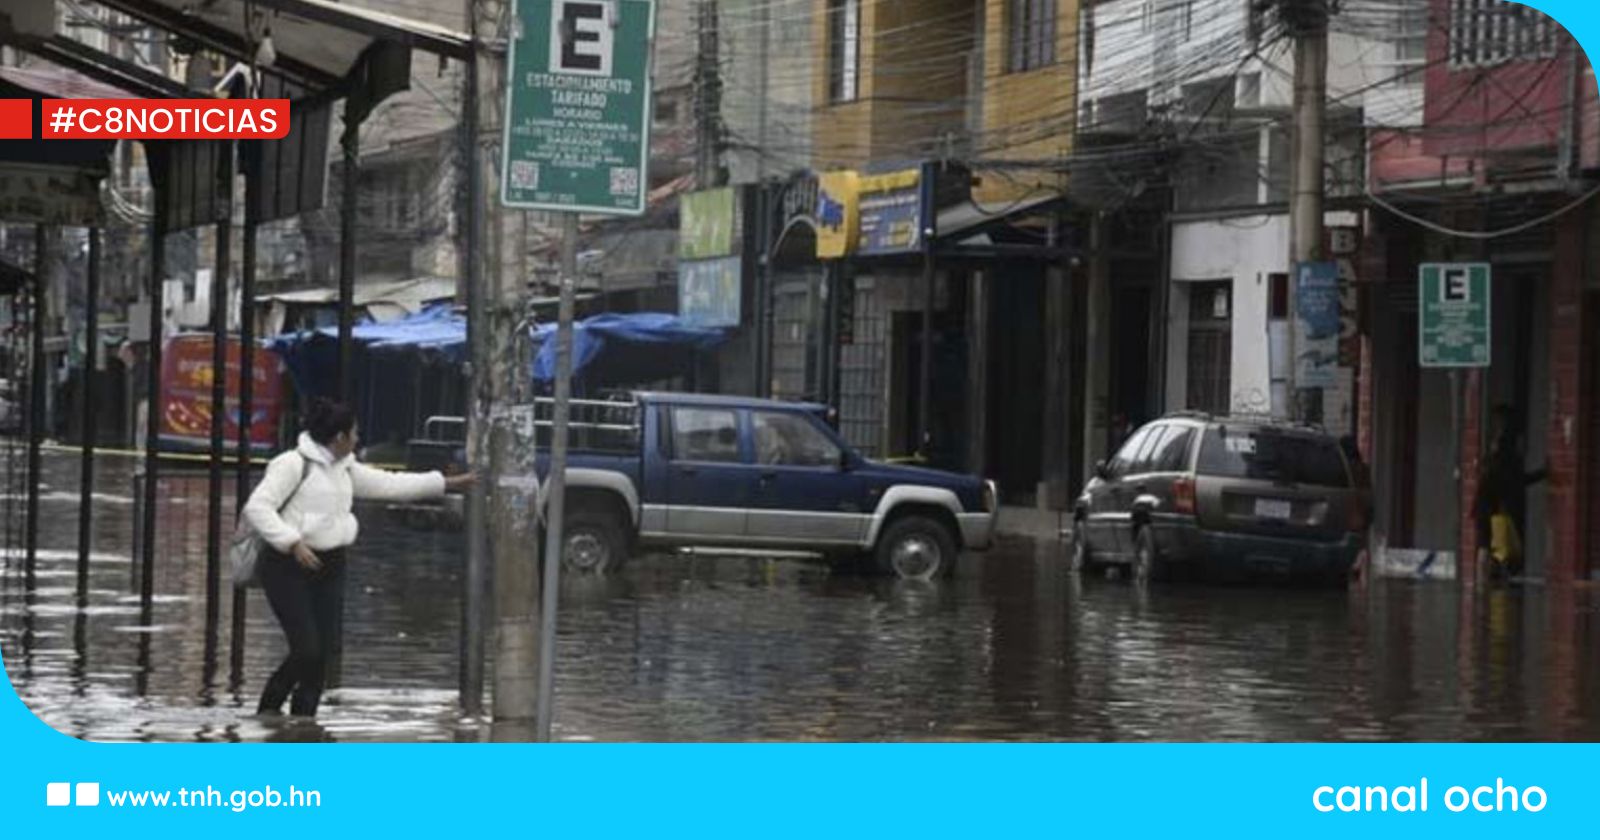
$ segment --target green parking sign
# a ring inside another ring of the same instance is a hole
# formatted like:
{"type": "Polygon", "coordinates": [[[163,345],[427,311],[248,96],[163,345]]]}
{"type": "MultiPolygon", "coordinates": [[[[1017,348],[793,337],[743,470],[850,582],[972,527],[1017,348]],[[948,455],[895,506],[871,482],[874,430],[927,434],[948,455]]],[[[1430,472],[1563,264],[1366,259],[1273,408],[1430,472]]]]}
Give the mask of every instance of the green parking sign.
{"type": "Polygon", "coordinates": [[[508,207],[635,216],[645,210],[651,102],[650,56],[654,29],[655,0],[514,0],[514,29],[508,60],[506,123],[502,147],[502,203],[508,207]]]}
{"type": "Polygon", "coordinates": [[[1422,367],[1485,367],[1491,363],[1491,271],[1488,263],[1425,263],[1420,268],[1419,297],[1419,362],[1422,367]]]}

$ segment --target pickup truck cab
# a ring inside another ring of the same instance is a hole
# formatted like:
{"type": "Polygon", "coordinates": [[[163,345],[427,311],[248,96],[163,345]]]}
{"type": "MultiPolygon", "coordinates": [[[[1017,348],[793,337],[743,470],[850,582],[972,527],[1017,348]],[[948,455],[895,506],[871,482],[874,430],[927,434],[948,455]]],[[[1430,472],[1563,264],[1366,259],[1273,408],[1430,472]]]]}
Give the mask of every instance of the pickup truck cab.
{"type": "MultiPolygon", "coordinates": [[[[926,469],[873,462],[856,453],[827,423],[825,406],[731,396],[641,392],[624,401],[573,401],[562,558],[569,567],[600,572],[618,568],[634,550],[693,546],[816,553],[835,560],[869,557],[879,572],[921,579],[952,572],[959,551],[986,549],[992,540],[998,506],[995,485],[979,478],[926,469]]],[[[548,400],[536,405],[536,425],[548,427],[548,400]]],[[[537,463],[541,480],[548,475],[548,460],[537,463]]]]}

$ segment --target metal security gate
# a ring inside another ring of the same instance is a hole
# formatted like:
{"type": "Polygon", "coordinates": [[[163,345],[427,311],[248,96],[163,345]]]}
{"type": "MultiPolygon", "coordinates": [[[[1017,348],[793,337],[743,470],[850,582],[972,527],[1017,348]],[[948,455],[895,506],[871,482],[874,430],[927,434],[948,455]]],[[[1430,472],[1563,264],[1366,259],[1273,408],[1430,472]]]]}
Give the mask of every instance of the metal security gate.
{"type": "Polygon", "coordinates": [[[814,315],[817,305],[816,284],[812,278],[801,275],[790,277],[776,284],[773,292],[772,381],[772,396],[777,399],[802,400],[816,397],[818,369],[815,364],[815,348],[817,344],[814,327],[818,320],[814,315]]]}
{"type": "Polygon", "coordinates": [[[859,277],[854,280],[852,317],[848,334],[841,334],[840,363],[840,431],[847,441],[868,457],[879,458],[887,454],[883,451],[888,393],[886,380],[889,321],[881,297],[877,292],[873,278],[859,277]]]}

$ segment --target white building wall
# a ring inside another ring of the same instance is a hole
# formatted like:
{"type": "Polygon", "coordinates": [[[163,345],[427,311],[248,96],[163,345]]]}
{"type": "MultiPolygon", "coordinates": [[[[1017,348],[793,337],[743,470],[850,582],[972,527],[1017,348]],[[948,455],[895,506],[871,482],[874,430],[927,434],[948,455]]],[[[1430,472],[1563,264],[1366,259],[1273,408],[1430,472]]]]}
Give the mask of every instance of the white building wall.
{"type": "Polygon", "coordinates": [[[1176,285],[1170,310],[1167,405],[1184,406],[1187,392],[1187,283],[1232,280],[1231,405],[1239,409],[1260,410],[1270,406],[1271,387],[1268,335],[1269,274],[1286,271],[1289,231],[1287,215],[1275,214],[1173,224],[1171,278],[1176,285]]]}
{"type": "MultiPolygon", "coordinates": [[[[1293,100],[1294,49],[1287,39],[1271,42],[1277,27],[1269,27],[1258,55],[1249,35],[1248,4],[1237,0],[1195,0],[1185,3],[1166,0],[1114,0],[1094,6],[1092,46],[1080,57],[1081,101],[1088,103],[1107,96],[1148,89],[1151,105],[1178,99],[1184,85],[1235,74],[1259,80],[1259,101],[1240,105],[1289,108],[1293,100]]],[[[1387,20],[1400,21],[1395,0],[1346,0],[1329,33],[1328,98],[1343,107],[1363,107],[1368,125],[1420,126],[1422,117],[1422,73],[1403,76],[1397,28],[1384,25],[1387,20]]],[[[1427,0],[1405,0],[1419,5],[1427,0]]]]}

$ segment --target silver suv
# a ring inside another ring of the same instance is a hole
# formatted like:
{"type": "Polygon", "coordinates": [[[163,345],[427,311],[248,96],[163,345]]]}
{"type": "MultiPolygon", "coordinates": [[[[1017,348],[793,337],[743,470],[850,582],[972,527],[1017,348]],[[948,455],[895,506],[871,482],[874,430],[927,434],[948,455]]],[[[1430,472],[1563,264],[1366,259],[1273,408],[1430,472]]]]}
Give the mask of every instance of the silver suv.
{"type": "Polygon", "coordinates": [[[1126,564],[1136,580],[1160,579],[1181,570],[1233,577],[1257,573],[1334,581],[1345,581],[1365,546],[1371,501],[1358,465],[1351,463],[1337,440],[1319,429],[1256,417],[1220,417],[1183,412],[1151,422],[1132,434],[1111,460],[1096,465],[1096,474],[1075,503],[1071,535],[1072,568],[1086,571],[1102,565],[1126,564]]]}

